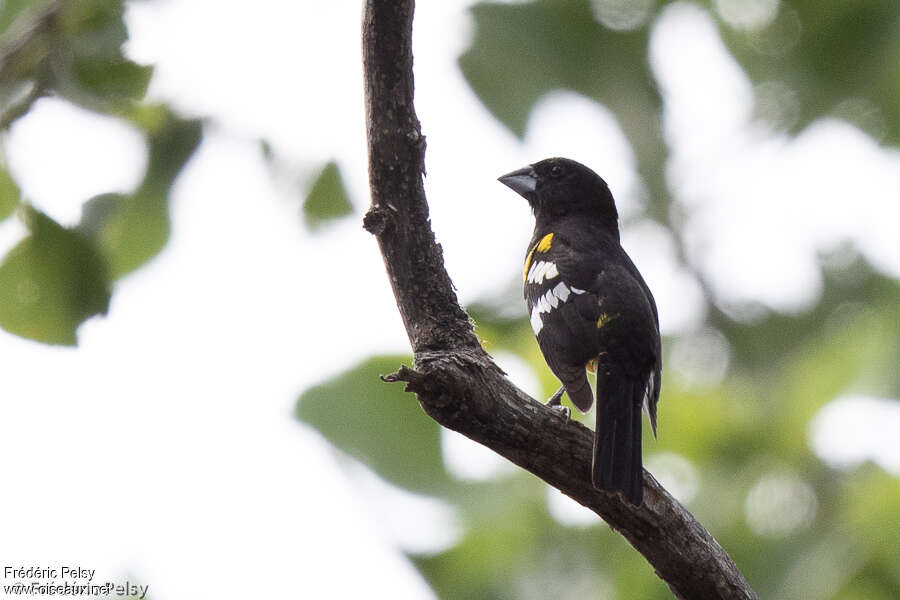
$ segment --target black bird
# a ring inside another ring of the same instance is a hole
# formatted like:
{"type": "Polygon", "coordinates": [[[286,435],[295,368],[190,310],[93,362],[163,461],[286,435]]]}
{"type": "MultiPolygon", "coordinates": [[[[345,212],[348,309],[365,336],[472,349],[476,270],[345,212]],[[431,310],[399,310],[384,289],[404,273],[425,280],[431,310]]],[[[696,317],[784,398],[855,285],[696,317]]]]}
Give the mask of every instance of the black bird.
{"type": "Polygon", "coordinates": [[[628,502],[640,506],[643,496],[641,449],[641,407],[645,408],[656,436],[656,409],[661,385],[661,347],[656,303],[647,285],[620,243],[618,216],[612,195],[604,179],[582,164],[565,158],[550,158],[500,177],[500,181],[528,200],[537,221],[526,255],[523,273],[524,295],[530,315],[531,325],[548,366],[564,386],[547,403],[558,406],[564,390],[578,410],[587,413],[594,401],[585,370],[597,371],[597,403],[592,475],[594,488],[621,493],[628,502]]]}

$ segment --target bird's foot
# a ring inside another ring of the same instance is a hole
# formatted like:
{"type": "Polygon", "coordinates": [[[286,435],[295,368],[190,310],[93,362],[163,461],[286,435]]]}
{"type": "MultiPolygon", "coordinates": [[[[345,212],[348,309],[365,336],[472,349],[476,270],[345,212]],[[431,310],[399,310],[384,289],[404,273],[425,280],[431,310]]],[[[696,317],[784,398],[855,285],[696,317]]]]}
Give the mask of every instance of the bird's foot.
{"type": "Polygon", "coordinates": [[[551,409],[565,417],[567,423],[570,419],[570,410],[568,407],[557,404],[555,405],[550,405],[551,409]]]}
{"type": "Polygon", "coordinates": [[[570,408],[561,405],[561,400],[562,396],[565,391],[565,387],[561,386],[550,398],[547,402],[547,406],[551,407],[555,411],[557,411],[563,415],[564,415],[566,421],[568,421],[570,417],[570,408]]]}

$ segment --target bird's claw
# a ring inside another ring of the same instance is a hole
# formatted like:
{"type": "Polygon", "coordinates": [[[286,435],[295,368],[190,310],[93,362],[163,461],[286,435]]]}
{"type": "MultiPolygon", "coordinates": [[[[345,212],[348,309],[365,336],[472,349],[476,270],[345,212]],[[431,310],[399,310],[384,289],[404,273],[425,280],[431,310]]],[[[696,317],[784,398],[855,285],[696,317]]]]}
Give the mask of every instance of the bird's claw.
{"type": "Polygon", "coordinates": [[[562,396],[565,391],[565,387],[561,386],[549,399],[546,404],[554,410],[564,415],[566,421],[568,422],[570,417],[570,408],[561,405],[561,400],[562,396]]]}
{"type": "Polygon", "coordinates": [[[567,422],[570,420],[570,410],[568,407],[557,404],[549,404],[548,402],[548,406],[550,406],[553,411],[562,414],[567,422]]]}
{"type": "Polygon", "coordinates": [[[561,386],[550,398],[547,402],[547,405],[552,406],[560,406],[562,396],[565,391],[565,387],[561,386]]]}

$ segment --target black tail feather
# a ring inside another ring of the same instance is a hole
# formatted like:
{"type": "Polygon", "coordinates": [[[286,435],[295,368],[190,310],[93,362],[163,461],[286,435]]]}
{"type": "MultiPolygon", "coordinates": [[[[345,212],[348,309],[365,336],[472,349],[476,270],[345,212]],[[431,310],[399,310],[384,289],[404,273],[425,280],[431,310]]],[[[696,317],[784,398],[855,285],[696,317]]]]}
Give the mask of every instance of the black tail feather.
{"type": "Polygon", "coordinates": [[[643,386],[613,374],[606,374],[603,378],[598,377],[595,439],[592,475],[593,483],[596,488],[612,492],[621,492],[627,501],[635,505],[641,505],[643,493],[643,473],[641,457],[641,411],[643,396],[643,386]]]}

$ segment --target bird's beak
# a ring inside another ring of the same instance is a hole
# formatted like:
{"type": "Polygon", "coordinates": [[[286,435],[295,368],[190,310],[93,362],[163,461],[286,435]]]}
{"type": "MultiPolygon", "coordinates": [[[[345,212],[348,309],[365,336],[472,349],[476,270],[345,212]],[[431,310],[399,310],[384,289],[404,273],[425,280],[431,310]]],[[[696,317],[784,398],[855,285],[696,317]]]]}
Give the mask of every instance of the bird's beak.
{"type": "Polygon", "coordinates": [[[504,175],[498,178],[499,181],[513,190],[525,198],[530,199],[534,194],[536,187],[537,175],[532,167],[528,166],[504,175]]]}

